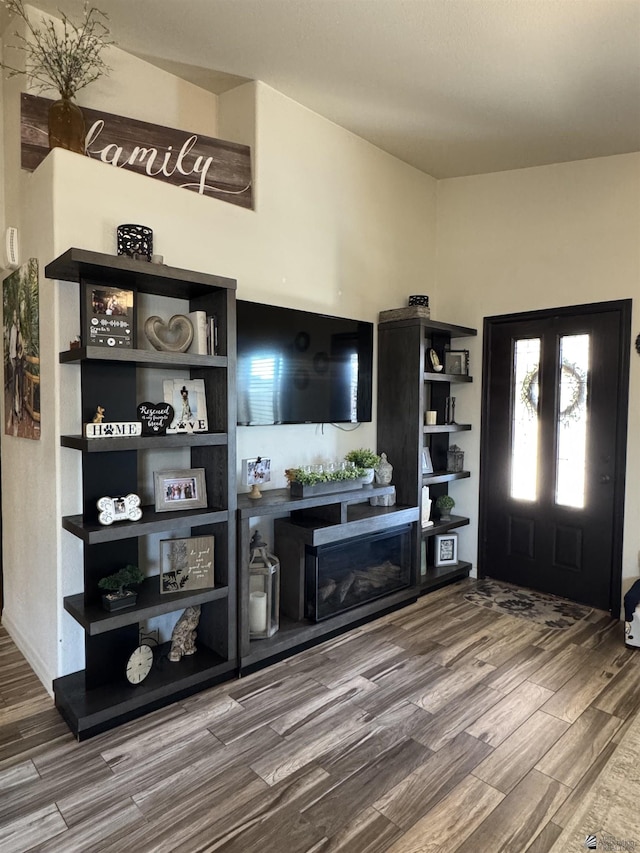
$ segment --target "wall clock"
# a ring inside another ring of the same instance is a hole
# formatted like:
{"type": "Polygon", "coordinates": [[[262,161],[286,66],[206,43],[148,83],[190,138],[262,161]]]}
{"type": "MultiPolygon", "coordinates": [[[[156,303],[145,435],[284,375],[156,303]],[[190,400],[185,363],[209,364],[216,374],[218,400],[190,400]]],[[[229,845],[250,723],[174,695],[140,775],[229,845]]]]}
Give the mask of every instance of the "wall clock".
{"type": "Polygon", "coordinates": [[[148,645],[143,643],[136,648],[129,657],[126,666],[126,676],[128,681],[133,685],[138,685],[148,676],[153,664],[153,649],[148,645]]]}

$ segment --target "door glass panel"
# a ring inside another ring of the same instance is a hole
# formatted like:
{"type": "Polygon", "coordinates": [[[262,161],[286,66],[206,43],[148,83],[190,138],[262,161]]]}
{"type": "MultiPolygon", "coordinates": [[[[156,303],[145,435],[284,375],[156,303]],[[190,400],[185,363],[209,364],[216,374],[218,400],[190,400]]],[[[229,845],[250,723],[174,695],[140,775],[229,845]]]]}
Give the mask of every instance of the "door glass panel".
{"type": "Polygon", "coordinates": [[[512,397],[513,401],[512,412],[511,481],[510,496],[515,499],[534,501],[537,496],[537,476],[539,421],[539,384],[540,338],[516,340],[514,350],[513,379],[512,397]]]}
{"type": "Polygon", "coordinates": [[[581,335],[563,336],[560,340],[560,353],[559,408],[556,419],[557,447],[555,500],[558,505],[579,508],[585,507],[585,474],[587,427],[587,382],[589,363],[590,336],[586,334],[581,335]]]}

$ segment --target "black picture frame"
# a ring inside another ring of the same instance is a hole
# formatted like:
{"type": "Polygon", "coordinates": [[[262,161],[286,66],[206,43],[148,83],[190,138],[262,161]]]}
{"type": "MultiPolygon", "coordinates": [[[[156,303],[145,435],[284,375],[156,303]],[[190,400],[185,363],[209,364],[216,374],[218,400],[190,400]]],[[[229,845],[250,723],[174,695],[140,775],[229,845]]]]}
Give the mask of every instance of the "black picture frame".
{"type": "Polygon", "coordinates": [[[117,349],[132,349],[136,347],[136,291],[129,289],[87,281],[83,281],[80,288],[81,298],[81,340],[83,346],[96,346],[117,349]]]}

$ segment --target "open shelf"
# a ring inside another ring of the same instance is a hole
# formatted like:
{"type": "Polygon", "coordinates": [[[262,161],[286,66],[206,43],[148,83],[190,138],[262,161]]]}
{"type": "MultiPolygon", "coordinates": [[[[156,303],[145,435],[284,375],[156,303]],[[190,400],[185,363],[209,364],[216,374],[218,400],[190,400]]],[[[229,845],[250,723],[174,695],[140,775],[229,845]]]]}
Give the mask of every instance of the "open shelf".
{"type": "Polygon", "coordinates": [[[71,248],[45,266],[45,274],[46,278],[78,282],[84,279],[111,285],[116,281],[120,287],[134,288],[140,292],[184,299],[192,299],[210,294],[212,288],[235,290],[236,286],[235,280],[202,272],[172,267],[164,264],[154,264],[141,260],[135,260],[124,255],[113,255],[77,248],[71,248]]]}
{"type": "Polygon", "coordinates": [[[419,587],[421,593],[460,579],[468,577],[472,567],[471,563],[460,560],[457,564],[449,566],[438,567],[428,566],[426,575],[419,578],[419,587]]]}
{"type": "Polygon", "coordinates": [[[136,522],[116,522],[111,525],[102,525],[97,522],[87,522],[81,514],[62,517],[62,527],[88,544],[95,544],[148,535],[161,532],[218,523],[228,521],[228,511],[212,508],[157,513],[152,507],[142,507],[143,513],[142,518],[136,522]]]}
{"type": "Polygon", "coordinates": [[[368,504],[359,504],[355,506],[349,506],[347,512],[347,521],[343,523],[332,523],[325,518],[308,515],[303,519],[298,518],[292,519],[289,529],[294,537],[308,545],[315,547],[348,540],[352,538],[377,532],[417,521],[418,517],[418,508],[395,505],[391,507],[373,507],[368,504]]]}
{"type": "Polygon", "coordinates": [[[334,635],[383,613],[411,603],[417,600],[416,587],[409,587],[395,592],[369,602],[320,622],[296,621],[281,615],[279,631],[268,639],[251,640],[248,652],[242,656],[241,669],[246,670],[293,651],[298,651],[305,647],[322,641],[334,635]]]}
{"type": "Polygon", "coordinates": [[[236,662],[226,660],[202,644],[197,643],[197,652],[176,662],[169,661],[166,656],[170,642],[154,648],[154,666],[145,681],[136,686],[129,685],[123,672],[121,681],[86,691],[84,670],[56,679],[53,684],[58,709],[79,740],[83,740],[102,731],[213,685],[235,675],[236,662]]]}
{"type": "Polygon", "coordinates": [[[422,474],[422,485],[426,485],[449,482],[460,479],[465,479],[470,477],[470,471],[462,471],[460,472],[435,472],[432,474],[422,474]]]}
{"type": "Polygon", "coordinates": [[[139,450],[224,445],[228,443],[228,434],[224,432],[209,432],[203,433],[183,434],[185,433],[153,436],[143,436],[111,438],[87,438],[81,435],[61,435],[60,440],[61,446],[89,453],[131,450],[139,450]]]}
{"type": "Polygon", "coordinates": [[[468,525],[470,522],[469,518],[455,515],[452,514],[449,521],[435,521],[433,525],[429,527],[421,529],[421,538],[424,539],[434,535],[444,533],[453,529],[468,525]]]}
{"type": "Polygon", "coordinates": [[[159,593],[159,576],[144,579],[138,588],[137,606],[114,612],[105,611],[100,604],[85,604],[85,597],[83,593],[64,597],[64,608],[85,630],[91,637],[103,633],[180,609],[227,597],[229,588],[225,586],[215,588],[173,593],[159,593]]]}
{"type": "Polygon", "coordinates": [[[469,431],[473,428],[471,424],[459,424],[454,424],[425,425],[423,428],[423,433],[428,434],[451,433],[465,431],[469,431]]]}
{"type": "Polygon", "coordinates": [[[444,382],[452,384],[461,383],[468,383],[473,382],[473,377],[465,374],[450,374],[431,372],[428,371],[424,373],[424,381],[435,382],[444,382]]]}
{"type": "Polygon", "coordinates": [[[84,362],[106,362],[135,365],[145,367],[160,367],[173,370],[186,370],[192,368],[226,367],[228,363],[227,356],[205,355],[190,353],[161,352],[163,351],[128,348],[116,349],[99,346],[83,346],[64,351],[59,354],[59,361],[63,364],[80,364],[84,362]]]}

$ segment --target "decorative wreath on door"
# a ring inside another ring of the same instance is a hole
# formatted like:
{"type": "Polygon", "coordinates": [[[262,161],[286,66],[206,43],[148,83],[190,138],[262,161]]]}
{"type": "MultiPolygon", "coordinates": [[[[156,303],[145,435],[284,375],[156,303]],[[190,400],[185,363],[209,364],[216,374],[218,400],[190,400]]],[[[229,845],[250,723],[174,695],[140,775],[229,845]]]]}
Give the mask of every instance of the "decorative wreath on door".
{"type": "MultiPolygon", "coordinates": [[[[566,403],[560,412],[560,422],[565,424],[572,420],[577,420],[586,401],[587,379],[583,371],[574,364],[564,359],[561,366],[562,380],[568,393],[566,403]]],[[[530,415],[534,416],[538,414],[539,392],[539,368],[536,367],[529,371],[523,379],[520,396],[530,415]]]]}

